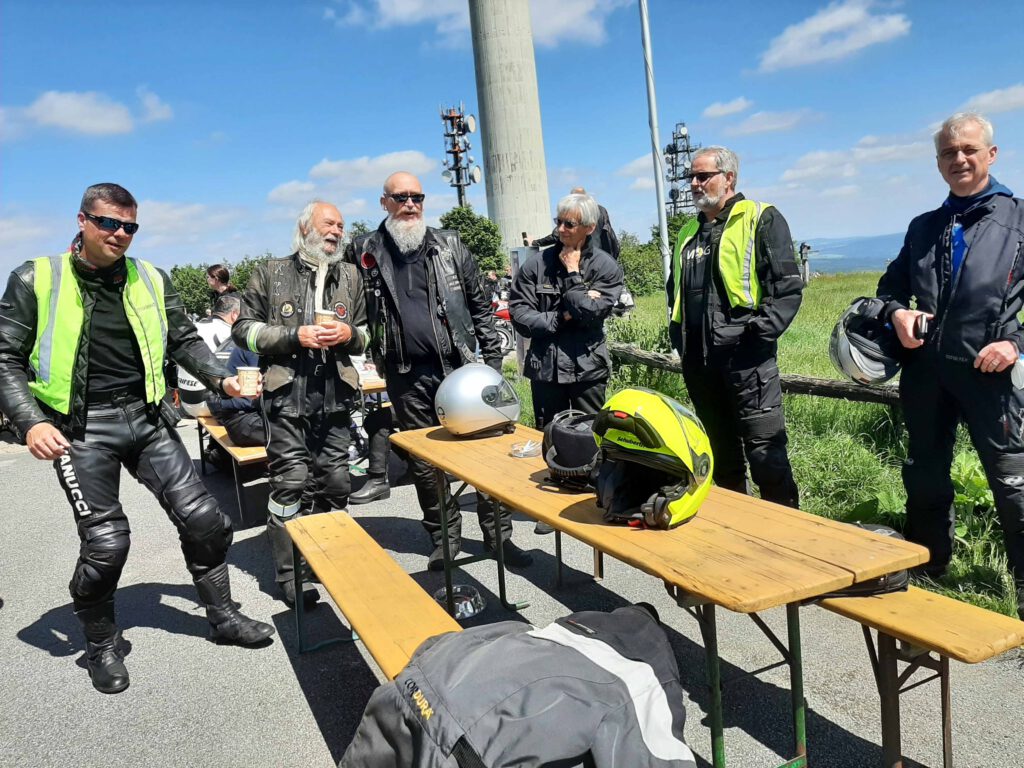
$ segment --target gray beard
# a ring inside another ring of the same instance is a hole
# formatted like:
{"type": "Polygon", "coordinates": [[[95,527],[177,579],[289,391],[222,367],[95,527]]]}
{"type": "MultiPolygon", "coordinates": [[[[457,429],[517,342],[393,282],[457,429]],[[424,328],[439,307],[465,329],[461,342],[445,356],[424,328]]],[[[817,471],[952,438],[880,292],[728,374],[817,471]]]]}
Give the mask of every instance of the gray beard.
{"type": "Polygon", "coordinates": [[[323,236],[315,229],[311,229],[304,239],[299,251],[300,258],[311,267],[315,268],[321,265],[330,265],[340,260],[343,252],[340,243],[333,253],[326,252],[325,248],[326,242],[323,236]]]}
{"type": "Polygon", "coordinates": [[[395,219],[389,215],[385,222],[385,227],[402,254],[409,254],[418,251],[424,240],[427,228],[424,219],[421,217],[408,222],[395,219]]]}
{"type": "Polygon", "coordinates": [[[693,197],[694,204],[698,209],[705,211],[714,209],[719,203],[722,197],[721,195],[715,196],[704,194],[702,194],[693,197]]]}

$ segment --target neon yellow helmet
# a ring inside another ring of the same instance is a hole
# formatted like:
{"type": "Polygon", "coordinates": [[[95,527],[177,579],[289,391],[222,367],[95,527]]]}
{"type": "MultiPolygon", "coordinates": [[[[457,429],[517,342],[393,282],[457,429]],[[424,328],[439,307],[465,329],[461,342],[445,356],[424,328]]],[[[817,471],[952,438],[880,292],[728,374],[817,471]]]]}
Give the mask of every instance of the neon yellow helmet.
{"type": "Polygon", "coordinates": [[[710,441],[699,419],[681,403],[658,392],[642,388],[629,388],[621,391],[609,398],[595,420],[593,431],[602,455],[601,470],[598,479],[598,503],[605,511],[605,519],[634,525],[665,529],[676,527],[692,518],[707,495],[712,482],[713,462],[710,441]]]}

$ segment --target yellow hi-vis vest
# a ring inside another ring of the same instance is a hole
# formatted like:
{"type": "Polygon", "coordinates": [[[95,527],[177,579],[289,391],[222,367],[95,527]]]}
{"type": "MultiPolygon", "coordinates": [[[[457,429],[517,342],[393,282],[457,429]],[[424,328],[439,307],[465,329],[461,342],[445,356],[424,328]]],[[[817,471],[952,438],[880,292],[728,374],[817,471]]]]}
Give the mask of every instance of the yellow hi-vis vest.
{"type": "MultiPolygon", "coordinates": [[[[762,212],[771,207],[771,204],[746,200],[742,200],[735,203],[731,209],[719,244],[718,257],[718,269],[725,288],[726,298],[732,308],[743,307],[753,310],[760,305],[762,289],[757,276],[754,257],[757,227],[762,212]]],[[[678,233],[672,266],[674,279],[674,302],[671,318],[673,322],[682,323],[682,299],[683,277],[682,253],[699,229],[699,222],[694,217],[678,233]]]]}
{"type": "MultiPolygon", "coordinates": [[[[30,356],[30,365],[36,376],[28,386],[35,397],[57,412],[67,415],[70,411],[76,359],[83,330],[85,316],[81,288],[73,272],[72,257],[70,251],[57,256],[34,259],[34,290],[37,302],[36,340],[30,356]]],[[[144,364],[144,380],[147,402],[156,403],[164,396],[165,385],[163,368],[166,348],[167,326],[163,278],[154,266],[138,259],[126,258],[127,276],[123,299],[126,315],[138,344],[144,364]]]]}

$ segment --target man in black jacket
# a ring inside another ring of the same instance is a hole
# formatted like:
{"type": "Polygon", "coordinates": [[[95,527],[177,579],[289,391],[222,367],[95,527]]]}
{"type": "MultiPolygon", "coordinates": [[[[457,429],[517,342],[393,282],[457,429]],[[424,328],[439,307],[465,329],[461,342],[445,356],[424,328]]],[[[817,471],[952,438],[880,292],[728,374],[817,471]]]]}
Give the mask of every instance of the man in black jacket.
{"type": "MultiPolygon", "coordinates": [[[[500,372],[502,363],[500,341],[493,326],[490,298],[482,293],[478,266],[455,232],[426,226],[423,216],[424,193],[418,179],[412,174],[397,171],[386,179],[380,203],[388,215],[377,230],[352,241],[347,258],[358,265],[364,280],[371,352],[378,371],[383,373],[399,427],[406,430],[438,425],[433,401],[443,377],[462,365],[474,361],[478,345],[484,362],[500,372]]],[[[411,460],[424,525],[434,546],[427,565],[431,570],[443,570],[440,507],[434,469],[422,460],[411,460]]],[[[493,549],[500,537],[505,564],[520,568],[530,564],[533,558],[511,542],[511,515],[503,509],[500,532],[494,532],[492,502],[479,494],[477,505],[486,548],[493,549]]],[[[461,517],[457,505],[450,502],[449,541],[453,556],[461,550],[461,517]]]]}
{"type": "Polygon", "coordinates": [[[690,179],[694,202],[701,212],[679,231],[667,287],[670,316],[669,337],[681,356],[687,391],[710,439],[714,458],[714,481],[718,486],[747,493],[746,463],[764,499],[797,508],[798,492],[788,457],[780,378],[776,359],[778,339],[794,319],[802,300],[802,286],[787,222],[773,205],[747,200],[736,191],[739,163],[736,154],[724,147],[711,146],[695,153],[690,179]]]}
{"type": "MultiPolygon", "coordinates": [[[[346,508],[350,489],[349,469],[350,415],[358,389],[358,375],[349,356],[363,353],[366,341],[364,296],[358,270],[340,260],[344,223],[340,211],[330,203],[315,201],[307,205],[296,222],[292,256],[269,260],[256,267],[242,296],[241,312],[231,331],[236,344],[260,355],[265,372],[264,403],[268,426],[268,453],[271,493],[268,502],[267,531],[282,596],[287,605],[295,605],[293,546],[283,523],[300,515],[346,508]],[[317,312],[324,312],[327,318],[317,322],[317,312]]],[[[313,584],[305,584],[301,595],[305,606],[310,607],[320,598],[313,584]]]]}
{"type": "Polygon", "coordinates": [[[125,256],[137,228],[137,202],[125,188],[110,183],[90,186],[83,196],[78,217],[79,232],[64,255],[30,260],[12,273],[0,304],[0,409],[10,416],[34,457],[52,463],[73,511],[82,545],[69,589],[87,640],[87,666],[95,689],[116,694],[129,686],[114,608],[114,595],[130,546],[129,524],[118,497],[122,465],[154,494],[178,530],[182,551],[210,623],[212,640],[243,645],[261,644],[275,632],[272,626],[242,616],[232,599],[225,556],[232,539],[231,524],[197,477],[190,458],[163,410],[165,352],[210,388],[232,397],[241,394],[237,378],[230,376],[196,332],[167,274],[146,262],[125,256]]]}
{"type": "Polygon", "coordinates": [[[887,313],[905,350],[899,390],[910,442],[903,477],[907,493],[906,538],[929,547],[932,558],[923,571],[932,576],[942,575],[951,558],[954,533],[954,491],[950,474],[957,424],[963,419],[986,472],[1004,533],[1009,566],[1017,586],[1019,615],[1024,618],[1024,419],[1024,376],[1015,381],[1024,336],[1018,316],[1024,302],[1024,203],[989,174],[997,155],[991,122],[977,113],[957,113],[945,121],[935,136],[938,169],[950,190],[942,206],[912,220],[902,249],[880,280],[876,295],[888,301],[887,313]],[[921,318],[928,320],[929,332],[920,333],[921,318]]]}

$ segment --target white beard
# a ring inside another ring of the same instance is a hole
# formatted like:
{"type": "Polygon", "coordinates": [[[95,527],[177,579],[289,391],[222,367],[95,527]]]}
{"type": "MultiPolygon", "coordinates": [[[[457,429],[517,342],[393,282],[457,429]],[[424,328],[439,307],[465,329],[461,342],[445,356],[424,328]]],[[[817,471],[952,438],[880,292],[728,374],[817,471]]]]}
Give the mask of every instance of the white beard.
{"type": "Polygon", "coordinates": [[[694,206],[703,211],[713,210],[719,203],[723,195],[709,195],[703,192],[693,196],[694,206]]]}
{"type": "Polygon", "coordinates": [[[304,238],[299,252],[301,257],[308,264],[313,267],[320,265],[330,265],[340,260],[343,254],[342,243],[338,244],[334,251],[330,253],[326,250],[326,239],[316,230],[311,228],[304,238]]]}
{"type": "Polygon", "coordinates": [[[385,222],[385,227],[402,254],[409,254],[418,251],[422,244],[426,234],[426,224],[422,217],[411,220],[397,220],[389,215],[385,222]]]}

